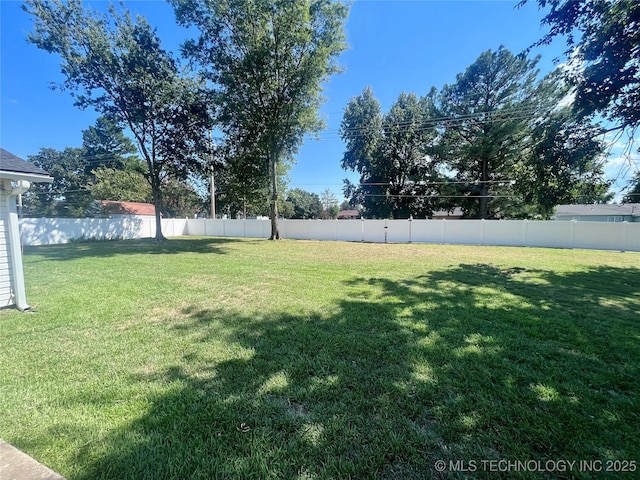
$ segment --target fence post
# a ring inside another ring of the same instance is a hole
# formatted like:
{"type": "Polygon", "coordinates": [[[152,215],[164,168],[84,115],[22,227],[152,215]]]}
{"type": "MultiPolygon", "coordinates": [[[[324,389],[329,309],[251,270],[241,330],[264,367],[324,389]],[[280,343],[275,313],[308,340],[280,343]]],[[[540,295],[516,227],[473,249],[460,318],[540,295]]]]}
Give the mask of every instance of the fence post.
{"type": "Polygon", "coordinates": [[[412,222],[413,218],[411,214],[408,220],[409,222],[409,242],[407,243],[411,244],[412,242],[412,222]]]}
{"type": "Polygon", "coordinates": [[[366,241],[365,240],[364,224],[365,220],[363,216],[361,219],[361,228],[362,242],[366,241]]]}
{"type": "Polygon", "coordinates": [[[529,220],[525,219],[523,221],[523,246],[525,246],[525,248],[528,244],[528,221],[529,220]]]}
{"type": "Polygon", "coordinates": [[[625,221],[623,222],[622,235],[623,235],[622,248],[621,252],[626,252],[628,248],[628,236],[629,238],[628,229],[628,223],[629,222],[625,221]]]}
{"type": "Polygon", "coordinates": [[[484,247],[485,243],[485,235],[486,225],[486,221],[483,217],[481,220],[481,243],[484,247]]]}
{"type": "Polygon", "coordinates": [[[575,249],[575,228],[576,220],[571,220],[571,249],[575,249]]]}

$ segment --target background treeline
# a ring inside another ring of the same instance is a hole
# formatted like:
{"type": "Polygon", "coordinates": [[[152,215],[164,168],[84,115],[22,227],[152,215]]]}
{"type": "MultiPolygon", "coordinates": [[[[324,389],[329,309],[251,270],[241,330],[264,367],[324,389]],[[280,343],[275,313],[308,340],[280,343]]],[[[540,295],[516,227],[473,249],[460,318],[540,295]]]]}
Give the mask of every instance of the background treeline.
{"type": "Polygon", "coordinates": [[[502,47],[496,51],[486,51],[450,85],[444,85],[439,91],[434,87],[425,97],[403,92],[387,112],[382,112],[372,90],[368,87],[347,105],[341,126],[341,135],[347,147],[341,165],[361,175],[357,185],[345,180],[344,192],[351,204],[360,206],[367,217],[388,218],[428,217],[436,210],[452,210],[458,206],[469,218],[548,218],[557,204],[606,202],[613,197],[608,192],[610,184],[604,178],[605,146],[603,140],[604,130],[587,117],[579,115],[572,107],[572,91],[563,80],[560,69],[541,79],[536,67],[538,60],[516,55],[502,47]]]}

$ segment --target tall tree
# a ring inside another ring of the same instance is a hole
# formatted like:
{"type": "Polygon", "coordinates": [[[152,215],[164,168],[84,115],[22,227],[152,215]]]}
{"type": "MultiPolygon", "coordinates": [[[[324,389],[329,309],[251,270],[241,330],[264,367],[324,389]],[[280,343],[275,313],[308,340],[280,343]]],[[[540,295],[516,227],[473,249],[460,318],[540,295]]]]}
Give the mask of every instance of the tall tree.
{"type": "Polygon", "coordinates": [[[554,207],[560,204],[595,203],[603,203],[613,198],[608,192],[611,183],[604,180],[604,144],[598,137],[603,133],[601,128],[584,119],[578,119],[568,106],[556,111],[533,127],[531,134],[531,147],[523,155],[515,170],[515,191],[521,194],[527,204],[536,206],[536,213],[544,218],[549,218],[553,215],[554,207]]]}
{"type": "Polygon", "coordinates": [[[339,71],[336,62],[337,56],[345,49],[344,26],[348,10],[344,4],[327,0],[272,1],[260,0],[170,0],[175,8],[178,21],[184,25],[197,27],[200,32],[199,39],[185,43],[184,52],[201,64],[207,77],[216,88],[219,111],[219,120],[226,135],[248,152],[253,163],[267,166],[271,193],[271,239],[278,239],[278,164],[294,155],[306,133],[317,131],[323,126],[317,114],[321,99],[321,85],[330,75],[339,71]]]}
{"type": "Polygon", "coordinates": [[[357,172],[361,175],[359,185],[354,184],[347,180],[344,181],[344,194],[352,204],[361,204],[367,215],[386,217],[390,215],[389,209],[380,204],[379,192],[383,192],[380,183],[386,182],[386,178],[378,178],[376,169],[379,149],[383,139],[382,122],[382,113],[379,101],[375,97],[371,87],[366,87],[360,95],[351,99],[345,109],[340,129],[340,135],[346,147],[341,163],[343,169],[357,172]]]}
{"type": "Polygon", "coordinates": [[[464,73],[458,74],[454,84],[444,86],[439,96],[440,117],[446,119],[442,125],[445,130],[441,143],[441,157],[456,174],[457,180],[468,182],[458,192],[467,198],[460,204],[469,216],[480,218],[491,218],[502,214],[503,204],[501,200],[507,193],[504,188],[514,177],[513,167],[523,148],[527,135],[526,127],[538,109],[535,104],[536,66],[538,60],[515,56],[503,46],[496,51],[485,51],[464,73]]]}
{"type": "Polygon", "coordinates": [[[323,206],[320,197],[316,194],[297,188],[289,191],[287,195],[287,202],[291,203],[293,207],[293,213],[291,218],[298,219],[315,219],[320,217],[323,210],[323,206]]]}
{"type": "MultiPolygon", "coordinates": [[[[217,154],[225,160],[219,162],[216,172],[216,187],[217,195],[216,202],[221,211],[226,211],[232,216],[240,215],[245,216],[268,216],[270,213],[268,165],[264,162],[256,162],[253,156],[241,147],[227,139],[216,150],[217,154]]],[[[288,181],[288,173],[292,164],[286,160],[277,165],[277,181],[278,191],[285,191],[288,181]]],[[[284,199],[280,196],[278,200],[278,212],[285,206],[284,199]]]]}
{"type": "Polygon", "coordinates": [[[331,190],[327,188],[321,193],[320,197],[323,209],[328,210],[333,204],[337,205],[338,203],[337,199],[335,195],[331,190]]]}
{"type": "Polygon", "coordinates": [[[30,42],[51,53],[57,53],[62,58],[61,69],[65,77],[62,88],[72,91],[76,106],[83,109],[89,107],[127,127],[132,132],[139,151],[147,166],[147,179],[151,186],[156,212],[156,240],[164,239],[161,228],[160,213],[162,206],[162,183],[167,176],[185,178],[188,172],[202,167],[201,155],[208,147],[205,134],[211,126],[206,97],[201,84],[194,79],[181,76],[176,60],[161,47],[160,39],[144,18],[137,17],[135,22],[127,11],[120,15],[114,6],[109,5],[109,14],[102,14],[84,7],[80,0],[26,0],[23,8],[34,18],[34,31],[27,37],[30,42]]]}
{"type": "Polygon", "coordinates": [[[320,194],[320,198],[323,210],[322,214],[322,218],[337,218],[339,211],[338,201],[335,195],[331,190],[327,188],[320,194]]]}
{"type": "Polygon", "coordinates": [[[436,136],[436,130],[433,121],[433,101],[431,96],[420,98],[410,93],[402,93],[388,112],[382,116],[379,105],[370,88],[366,88],[360,96],[352,99],[346,108],[341,127],[341,135],[347,146],[342,162],[343,168],[360,172],[360,184],[345,183],[345,196],[349,197],[352,203],[364,205],[365,215],[379,217],[407,218],[411,215],[427,215],[433,208],[431,197],[434,192],[434,181],[438,178],[437,165],[430,153],[436,136]]]}
{"type": "MultiPolygon", "coordinates": [[[[565,69],[566,77],[576,88],[575,108],[584,115],[599,113],[619,124],[619,128],[640,126],[640,3],[636,0],[536,0],[541,8],[550,7],[550,11],[543,19],[541,23],[552,28],[536,45],[546,45],[558,36],[565,36],[568,49],[565,53],[569,58],[571,68],[565,69]]],[[[519,5],[525,4],[530,0],[522,0],[519,5]]]]}

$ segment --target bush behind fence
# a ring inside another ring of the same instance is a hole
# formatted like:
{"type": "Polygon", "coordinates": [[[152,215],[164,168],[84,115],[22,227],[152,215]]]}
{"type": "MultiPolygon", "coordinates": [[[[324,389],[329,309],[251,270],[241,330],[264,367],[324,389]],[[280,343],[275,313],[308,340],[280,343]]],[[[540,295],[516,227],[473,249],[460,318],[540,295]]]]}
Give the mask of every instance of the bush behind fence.
{"type": "MultiPolygon", "coordinates": [[[[385,243],[437,243],[483,245],[597,249],[627,251],[640,251],[640,223],[617,223],[597,222],[504,220],[496,221],[474,220],[281,220],[278,225],[283,238],[310,240],[328,240],[385,243]]],[[[155,220],[150,217],[133,216],[111,219],[75,219],[55,218],[21,219],[22,242],[26,245],[58,244],[76,240],[106,240],[155,237],[155,220]]],[[[163,233],[167,236],[204,236],[266,238],[270,236],[270,220],[256,220],[162,219],[163,233]]]]}

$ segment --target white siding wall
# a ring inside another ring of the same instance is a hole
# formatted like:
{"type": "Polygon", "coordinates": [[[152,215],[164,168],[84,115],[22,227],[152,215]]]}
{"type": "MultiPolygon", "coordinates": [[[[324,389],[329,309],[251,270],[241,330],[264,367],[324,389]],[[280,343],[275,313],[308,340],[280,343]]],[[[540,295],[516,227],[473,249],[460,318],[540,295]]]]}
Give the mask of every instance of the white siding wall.
{"type": "Polygon", "coordinates": [[[11,189],[11,183],[7,180],[0,180],[0,307],[5,307],[14,304],[12,292],[12,283],[13,277],[10,260],[10,251],[8,225],[7,194],[11,189]]]}

